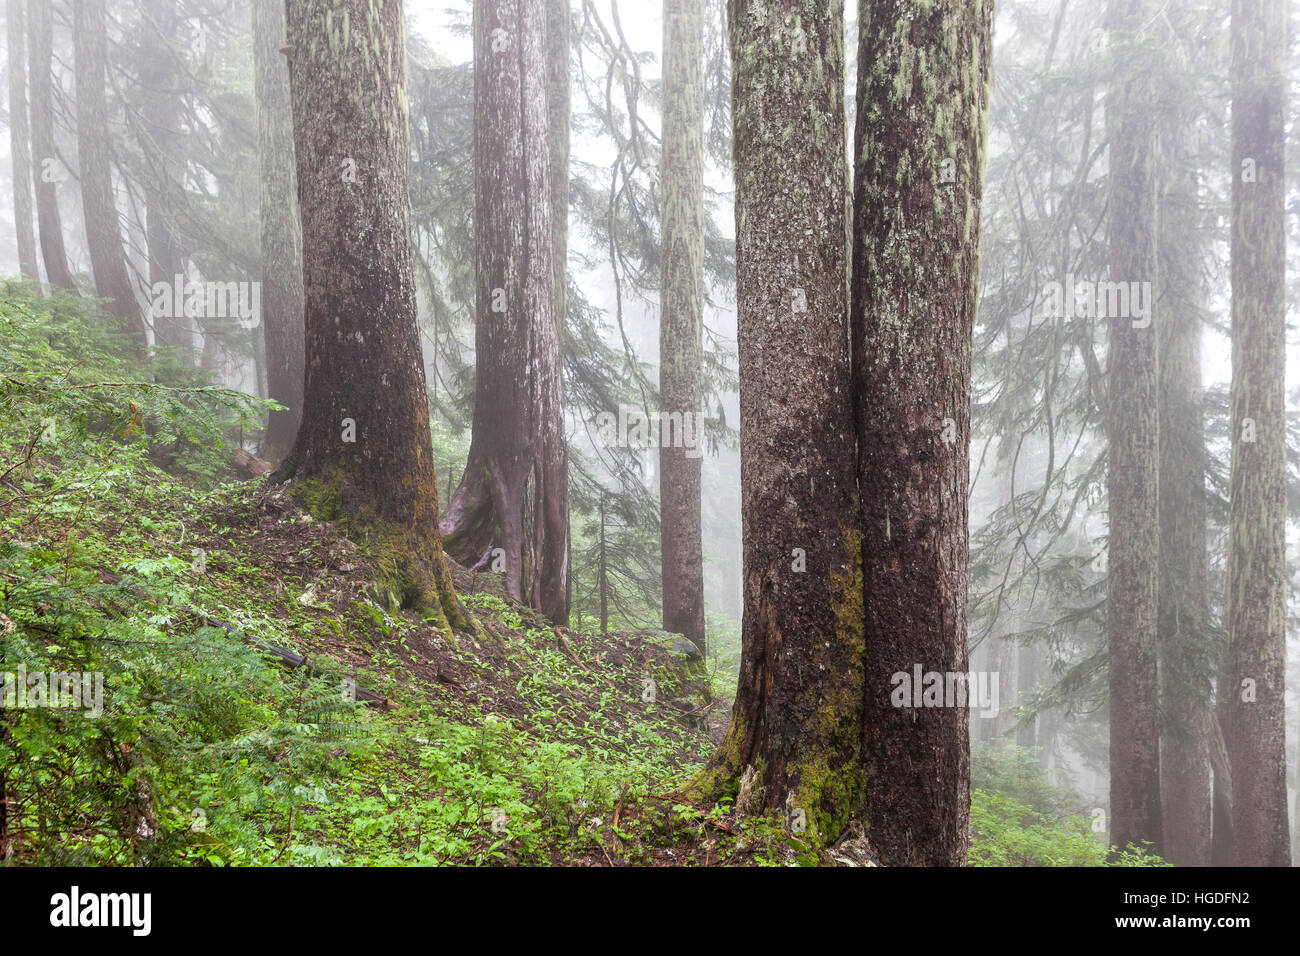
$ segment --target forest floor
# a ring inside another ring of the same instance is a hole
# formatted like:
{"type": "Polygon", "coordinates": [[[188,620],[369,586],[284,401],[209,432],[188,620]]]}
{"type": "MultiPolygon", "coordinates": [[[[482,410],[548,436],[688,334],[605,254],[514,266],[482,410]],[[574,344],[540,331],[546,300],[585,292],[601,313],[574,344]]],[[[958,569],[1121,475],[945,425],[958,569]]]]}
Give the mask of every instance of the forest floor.
{"type": "MultiPolygon", "coordinates": [[[[810,860],[800,841],[773,819],[739,819],[723,807],[693,807],[676,792],[719,743],[729,720],[730,700],[713,696],[703,665],[673,650],[674,637],[658,630],[602,634],[549,626],[537,613],[504,596],[503,575],[469,571],[451,562],[457,593],[494,638],[483,643],[463,633],[453,643],[411,612],[381,609],[372,599],[375,571],[359,548],[329,523],[316,522],[294,505],[285,489],[259,481],[226,487],[223,503],[181,521],[187,547],[204,549],[213,589],[232,607],[259,607],[292,637],[290,650],[385,696],[371,716],[395,731],[343,785],[350,793],[334,805],[366,808],[363,814],[345,819],[315,807],[298,826],[319,828],[314,840],[334,847],[343,863],[430,861],[422,848],[429,834],[451,821],[459,838],[439,862],[547,863],[565,865],[788,865],[810,860]],[[364,848],[351,838],[365,834],[364,848]]],[[[872,859],[864,841],[846,840],[825,862],[860,865],[872,859]]]]}
{"type": "MultiPolygon", "coordinates": [[[[208,384],[206,376],[185,363],[127,357],[101,316],[75,296],[47,298],[12,283],[0,291],[0,676],[25,674],[26,700],[0,700],[0,863],[47,865],[876,865],[859,824],[819,854],[775,814],[739,816],[729,800],[698,807],[682,796],[726,730],[731,700],[713,692],[729,683],[724,666],[673,650],[680,639],[660,631],[608,633],[554,627],[504,595],[501,576],[452,566],[457,592],[490,636],[449,635],[411,611],[388,606],[365,546],[296,507],[291,489],[232,472],[231,437],[261,426],[265,402],[208,384]],[[95,703],[66,695],[67,688],[99,686],[95,703]]],[[[973,749],[971,863],[986,866],[1161,865],[1139,851],[1112,861],[1078,795],[1049,778],[1035,753],[1005,745],[973,749]]]]}
{"type": "Polygon", "coordinates": [[[208,385],[202,373],[161,356],[142,368],[86,303],[9,284],[0,298],[0,671],[26,674],[27,698],[0,712],[0,854],[7,862],[49,865],[776,865],[868,862],[864,839],[851,839],[822,857],[772,816],[739,819],[728,802],[696,807],[680,795],[726,731],[730,706],[702,657],[673,649],[681,640],[658,630],[610,634],[552,626],[503,594],[503,575],[452,568],[458,594],[491,636],[450,635],[412,611],[389,606],[365,546],[297,508],[290,489],[261,477],[241,481],[231,462],[247,458],[229,439],[259,424],[265,410],[257,399],[208,385]],[[101,711],[52,690],[74,674],[86,689],[101,680],[101,711]]]}
{"type": "MultiPolygon", "coordinates": [[[[554,627],[503,594],[503,576],[452,567],[458,593],[493,638],[486,642],[461,633],[453,641],[414,612],[384,607],[365,549],[296,507],[287,490],[263,479],[219,484],[208,493],[186,488],[147,459],[128,456],[53,497],[34,494],[8,516],[28,544],[67,549],[64,556],[134,603],[120,613],[158,627],[131,633],[184,644],[204,635],[211,666],[237,672],[250,645],[288,687],[334,686],[348,706],[322,707],[320,690],[269,702],[265,727],[291,726],[329,752],[317,786],[297,786],[287,814],[279,817],[209,781],[198,809],[174,806],[151,813],[150,830],[177,827],[170,840],[191,844],[172,851],[193,864],[370,864],[785,865],[816,860],[776,819],[737,819],[726,806],[694,807],[677,793],[725,733],[731,701],[713,697],[703,665],[673,650],[673,636],[658,631],[601,634],[554,627]],[[217,813],[227,829],[256,827],[264,852],[249,854],[215,835],[217,813]],[[348,681],[365,697],[353,706],[348,681]]],[[[60,474],[59,460],[36,458],[30,473],[60,474]]],[[[288,740],[268,747],[272,764],[294,752],[288,740]]],[[[850,845],[835,854],[840,863],[861,863],[850,845]]],[[[107,707],[115,707],[110,676],[107,707]]]]}

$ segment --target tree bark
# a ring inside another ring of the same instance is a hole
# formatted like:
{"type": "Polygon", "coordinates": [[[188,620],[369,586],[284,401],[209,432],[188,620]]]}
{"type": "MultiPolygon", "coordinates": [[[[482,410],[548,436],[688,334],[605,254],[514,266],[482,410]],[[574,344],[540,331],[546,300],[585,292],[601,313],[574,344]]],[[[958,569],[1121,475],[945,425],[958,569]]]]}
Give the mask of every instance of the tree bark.
{"type": "Polygon", "coordinates": [[[284,0],[253,0],[254,87],[257,112],[260,182],[260,244],[262,275],[262,318],[266,352],[267,396],[288,408],[269,415],[263,450],[268,459],[277,460],[289,450],[301,421],[303,394],[303,317],[302,242],[298,215],[288,68],[280,50],[285,43],[284,0]]]}
{"type": "MultiPolygon", "coordinates": [[[[1109,317],[1109,363],[1107,397],[1109,535],[1107,589],[1111,843],[1120,849],[1146,840],[1158,848],[1162,840],[1159,769],[1157,659],[1159,544],[1159,449],[1157,331],[1159,317],[1151,313],[1146,320],[1123,314],[1109,317]]],[[[1151,111],[1153,71],[1139,31],[1151,22],[1149,0],[1111,0],[1107,15],[1112,53],[1112,84],[1106,104],[1110,155],[1109,244],[1111,282],[1157,284],[1156,187],[1156,127],[1151,111]]]]}
{"type": "Polygon", "coordinates": [[[57,196],[57,187],[62,165],[58,159],[54,136],[54,119],[52,93],[52,41],[51,0],[29,0],[28,30],[32,156],[35,184],[35,198],[41,251],[48,280],[53,285],[70,292],[77,291],[69,269],[57,196]]]}
{"type": "Polygon", "coordinates": [[[470,566],[487,566],[496,547],[503,550],[508,593],[543,612],[555,624],[567,624],[567,452],[563,426],[551,198],[552,157],[548,134],[547,6],[528,0],[477,0],[475,7],[476,336],[476,382],[471,444],[464,474],[444,517],[443,530],[449,555],[470,566]]]}
{"type": "Polygon", "coordinates": [[[889,865],[962,865],[968,848],[969,788],[968,709],[963,705],[901,709],[891,700],[895,674],[911,677],[917,664],[926,672],[966,673],[970,386],[987,108],[990,88],[992,3],[987,0],[938,0],[923,9],[883,0],[862,0],[859,7],[859,71],[855,149],[852,331],[866,620],[866,718],[872,844],[889,865]]]}
{"type": "Polygon", "coordinates": [[[835,840],[866,808],[861,750],[862,638],[860,552],[854,494],[847,312],[847,179],[843,91],[843,0],[730,0],[728,23],[732,63],[740,403],[743,584],[742,656],[735,703],[727,738],[696,785],[707,795],[735,794],[741,776],[758,774],[754,805],[786,811],[786,823],[814,845],[835,840]]]}
{"type": "Polygon", "coordinates": [[[403,605],[424,609],[438,625],[462,631],[474,626],[455,595],[438,532],[438,502],[422,354],[418,330],[409,203],[409,135],[405,89],[404,21],[401,0],[288,0],[286,16],[298,191],[303,241],[306,371],[302,422],[293,451],[276,476],[298,482],[296,494],[318,518],[338,519],[376,555],[385,590],[403,605]]]}
{"type": "MultiPolygon", "coordinates": [[[[660,408],[670,422],[695,420],[696,428],[685,433],[697,437],[701,411],[703,211],[703,12],[701,0],[665,0],[663,11],[663,142],[660,169],[661,242],[660,408]]],[[[680,426],[674,435],[661,430],[659,456],[663,630],[683,635],[705,651],[705,627],[701,519],[701,446],[686,447],[680,426]]]]}
{"type": "Polygon", "coordinates": [[[105,92],[107,76],[107,23],[104,0],[81,0],[73,5],[73,21],[79,174],[88,245],[97,296],[107,301],[107,307],[138,354],[143,355],[148,347],[142,312],[128,275],[113,188],[110,160],[112,153],[107,124],[107,104],[105,92]]]}
{"type": "Polygon", "coordinates": [[[20,272],[28,280],[39,283],[40,279],[33,222],[32,189],[25,62],[26,56],[23,0],[7,0],[7,37],[9,78],[9,119],[15,226],[20,272]]]}
{"type": "Polygon", "coordinates": [[[1285,199],[1284,156],[1286,16],[1281,0],[1234,0],[1232,7],[1232,145],[1233,167],[1231,243],[1232,317],[1232,379],[1230,405],[1232,452],[1227,602],[1228,646],[1225,737],[1232,777],[1232,863],[1241,866],[1290,866],[1291,860],[1287,805],[1285,746],[1286,499],[1285,302],[1285,199]]]}

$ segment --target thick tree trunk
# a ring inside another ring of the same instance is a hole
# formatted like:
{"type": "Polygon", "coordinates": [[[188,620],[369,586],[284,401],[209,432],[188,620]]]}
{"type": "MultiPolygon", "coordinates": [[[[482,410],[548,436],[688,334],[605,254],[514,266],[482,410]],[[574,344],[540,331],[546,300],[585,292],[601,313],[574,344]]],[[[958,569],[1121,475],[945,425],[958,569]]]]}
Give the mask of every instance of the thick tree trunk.
{"type": "MultiPolygon", "coordinates": [[[[140,118],[140,145],[149,172],[143,183],[146,209],[146,242],[150,286],[173,284],[176,275],[184,273],[185,265],[178,228],[179,201],[183,188],[180,171],[183,160],[179,143],[182,102],[177,91],[179,69],[171,51],[180,26],[175,0],[145,0],[142,4],[145,36],[142,45],[146,55],[139,71],[142,87],[140,118]]],[[[152,315],[155,343],[159,347],[176,349],[184,360],[190,360],[194,342],[191,320],[184,315],[184,308],[171,309],[172,314],[152,315]]]]}
{"type": "MultiPolygon", "coordinates": [[[[1130,295],[1130,308],[1109,317],[1109,364],[1107,394],[1109,536],[1107,590],[1107,627],[1109,658],[1110,811],[1111,843],[1120,848],[1146,840],[1158,847],[1162,841],[1158,733],[1157,644],[1159,548],[1159,443],[1157,333],[1159,318],[1152,314],[1139,318],[1130,295]]],[[[1111,0],[1108,16],[1112,53],[1112,86],[1107,99],[1110,174],[1109,219],[1110,281],[1157,289],[1156,182],[1156,127],[1150,107],[1152,70],[1139,31],[1149,26],[1152,11],[1148,0],[1111,0]]]]}
{"type": "Polygon", "coordinates": [[[557,625],[567,623],[567,453],[562,418],[561,378],[554,272],[548,100],[547,6],[530,0],[478,0],[475,6],[476,336],[476,390],[471,442],[466,470],[443,519],[448,553],[469,566],[487,566],[496,548],[503,550],[508,593],[540,610],[557,625]]]}
{"type": "Polygon", "coordinates": [[[847,178],[843,102],[843,0],[729,0],[735,166],[744,601],[741,662],[736,699],[727,738],[697,785],[707,795],[733,794],[742,775],[759,776],[750,808],[784,809],[787,823],[815,845],[837,839],[851,818],[865,813],[865,778],[861,752],[862,654],[860,550],[855,508],[847,316],[847,178]]]}
{"type": "Polygon", "coordinates": [[[263,448],[264,456],[276,462],[291,446],[301,420],[303,392],[303,296],[300,229],[298,216],[287,62],[280,51],[285,41],[283,0],[253,0],[254,83],[257,112],[260,177],[260,243],[262,274],[262,318],[266,355],[267,395],[289,410],[270,413],[263,448]]]}
{"type": "Polygon", "coordinates": [[[47,277],[51,284],[71,292],[77,291],[68,264],[57,197],[57,186],[62,166],[57,156],[54,135],[54,119],[52,93],[52,43],[51,0],[30,0],[28,21],[29,69],[31,92],[31,117],[32,157],[35,180],[35,196],[41,251],[47,277]]]}
{"type": "Polygon", "coordinates": [[[962,699],[916,708],[895,706],[896,674],[911,682],[915,667],[943,674],[966,673],[970,385],[987,108],[991,81],[991,1],[937,0],[923,8],[887,0],[862,0],[859,5],[858,92],[855,148],[852,333],[866,624],[866,729],[872,844],[887,864],[961,865],[968,847],[969,787],[968,711],[962,699]]]}
{"type": "Polygon", "coordinates": [[[293,451],[276,476],[299,482],[297,494],[319,518],[339,519],[375,553],[387,589],[405,605],[429,611],[440,624],[460,631],[474,626],[456,598],[438,532],[438,502],[422,356],[418,330],[409,205],[409,139],[405,86],[404,20],[401,0],[288,0],[286,22],[304,264],[306,375],[302,423],[293,451]]]}
{"type": "Polygon", "coordinates": [[[20,271],[24,277],[34,282],[39,282],[35,233],[33,226],[32,190],[25,61],[26,57],[23,0],[7,0],[7,36],[9,79],[8,99],[15,228],[20,271]]]}
{"type": "Polygon", "coordinates": [[[1192,118],[1175,109],[1161,135],[1166,185],[1159,199],[1158,224],[1160,314],[1156,329],[1159,340],[1159,582],[1158,627],[1161,708],[1160,735],[1160,775],[1165,857],[1178,866],[1207,866],[1210,862],[1211,836],[1210,725],[1213,718],[1210,676],[1216,648],[1209,615],[1203,399],[1201,380],[1201,296],[1197,177],[1189,155],[1188,133],[1193,129],[1192,118]]]}
{"type": "Polygon", "coordinates": [[[1291,861],[1287,805],[1285,745],[1286,502],[1285,299],[1285,195],[1284,158],[1286,17],[1282,0],[1234,0],[1232,7],[1232,208],[1231,247],[1233,372],[1231,389],[1232,459],[1227,601],[1228,653],[1225,705],[1228,712],[1226,742],[1232,777],[1233,863],[1242,866],[1289,866],[1291,861]]]}
{"type": "Polygon", "coordinates": [[[97,296],[104,300],[138,353],[143,354],[148,346],[143,316],[128,275],[112,182],[106,100],[107,64],[107,23],[104,0],[81,0],[73,5],[73,19],[78,156],[83,210],[89,251],[97,296]]]}
{"type": "MultiPolygon", "coordinates": [[[[663,143],[660,167],[661,244],[660,407],[668,421],[695,421],[698,427],[685,433],[698,438],[702,357],[703,161],[703,12],[701,0],[665,0],[663,12],[663,143]]],[[[701,444],[687,448],[680,427],[675,434],[661,433],[659,453],[663,630],[683,635],[705,650],[701,513],[701,444]]]]}

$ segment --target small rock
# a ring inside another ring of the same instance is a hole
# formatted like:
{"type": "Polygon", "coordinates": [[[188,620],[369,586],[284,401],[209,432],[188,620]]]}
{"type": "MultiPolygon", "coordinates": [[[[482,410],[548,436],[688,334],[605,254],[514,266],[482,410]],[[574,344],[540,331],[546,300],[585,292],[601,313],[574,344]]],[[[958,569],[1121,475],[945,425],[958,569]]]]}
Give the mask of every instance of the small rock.
{"type": "Polygon", "coordinates": [[[681,635],[674,635],[671,647],[672,652],[686,655],[690,659],[703,659],[703,654],[698,646],[692,641],[681,635]]]}

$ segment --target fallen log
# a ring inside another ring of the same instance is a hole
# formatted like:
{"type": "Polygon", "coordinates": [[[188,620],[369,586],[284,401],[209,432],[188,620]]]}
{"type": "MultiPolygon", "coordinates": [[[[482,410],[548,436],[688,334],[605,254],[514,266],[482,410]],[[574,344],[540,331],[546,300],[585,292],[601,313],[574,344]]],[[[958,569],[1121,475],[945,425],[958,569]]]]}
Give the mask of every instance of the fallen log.
{"type": "Polygon", "coordinates": [[[232,468],[244,478],[257,478],[270,474],[273,470],[270,464],[264,460],[241,448],[236,450],[231,461],[232,468]]]}

